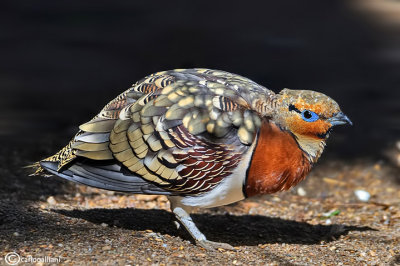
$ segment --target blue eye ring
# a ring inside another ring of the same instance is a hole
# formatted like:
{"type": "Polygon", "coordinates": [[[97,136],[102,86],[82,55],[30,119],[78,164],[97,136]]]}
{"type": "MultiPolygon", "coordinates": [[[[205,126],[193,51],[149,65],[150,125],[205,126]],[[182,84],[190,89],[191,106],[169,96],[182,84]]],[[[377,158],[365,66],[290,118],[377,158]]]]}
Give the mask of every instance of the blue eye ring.
{"type": "Polygon", "coordinates": [[[319,118],[319,116],[315,113],[309,110],[305,110],[301,112],[302,119],[307,122],[314,122],[318,120],[319,118]]]}

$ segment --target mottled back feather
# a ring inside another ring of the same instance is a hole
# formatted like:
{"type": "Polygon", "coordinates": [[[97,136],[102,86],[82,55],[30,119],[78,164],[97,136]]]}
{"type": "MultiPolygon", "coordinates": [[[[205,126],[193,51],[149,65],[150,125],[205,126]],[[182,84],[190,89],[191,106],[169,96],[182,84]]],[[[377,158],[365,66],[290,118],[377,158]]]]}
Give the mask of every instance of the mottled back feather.
{"type": "MultiPolygon", "coordinates": [[[[204,69],[188,69],[161,72],[148,76],[135,84],[104,107],[100,113],[90,121],[80,126],[80,130],[69,144],[57,154],[42,161],[57,163],[57,172],[78,171],[76,158],[83,158],[99,161],[107,161],[114,160],[116,165],[123,165],[132,175],[132,181],[138,177],[166,191],[182,194],[199,194],[210,190],[231,174],[240,161],[242,156],[254,140],[261,123],[261,117],[269,117],[274,109],[274,93],[246,78],[226,72],[204,69]]],[[[87,173],[74,173],[78,175],[90,175],[87,173]]]]}

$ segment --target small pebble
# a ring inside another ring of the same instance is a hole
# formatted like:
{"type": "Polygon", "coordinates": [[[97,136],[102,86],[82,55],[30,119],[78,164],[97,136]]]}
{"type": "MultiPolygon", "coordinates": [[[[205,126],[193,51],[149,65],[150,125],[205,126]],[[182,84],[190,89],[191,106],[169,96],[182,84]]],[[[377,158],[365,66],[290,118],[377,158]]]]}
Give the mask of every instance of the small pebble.
{"type": "Polygon", "coordinates": [[[155,233],[150,233],[146,235],[149,237],[154,237],[155,238],[159,236],[155,233]]]}
{"type": "Polygon", "coordinates": [[[330,225],[332,223],[331,220],[332,219],[327,219],[325,222],[326,225],[330,225]]]}
{"type": "Polygon", "coordinates": [[[106,223],[101,223],[102,228],[103,227],[107,227],[109,225],[106,223]]]}
{"type": "Polygon", "coordinates": [[[368,202],[371,196],[370,193],[364,190],[355,190],[354,193],[359,200],[364,202],[368,202]]]}
{"type": "Polygon", "coordinates": [[[17,236],[21,235],[17,232],[14,232],[13,235],[17,237],[17,236]]]}
{"type": "Polygon", "coordinates": [[[255,208],[251,208],[248,212],[248,214],[252,215],[257,214],[257,209],[255,208]]]}
{"type": "Polygon", "coordinates": [[[47,203],[51,205],[56,205],[57,203],[57,202],[53,196],[51,196],[47,198],[47,203]]]}
{"type": "Polygon", "coordinates": [[[383,224],[385,225],[389,225],[390,223],[390,218],[388,218],[384,220],[383,224]]]}
{"type": "Polygon", "coordinates": [[[299,187],[297,190],[297,194],[300,196],[306,196],[307,193],[306,192],[304,188],[303,187],[299,187]]]}
{"type": "Polygon", "coordinates": [[[107,251],[111,250],[111,246],[106,246],[102,247],[102,249],[103,251],[107,251]]]}
{"type": "Polygon", "coordinates": [[[275,197],[272,198],[272,201],[276,202],[280,202],[282,200],[280,198],[275,196],[275,197]]]}

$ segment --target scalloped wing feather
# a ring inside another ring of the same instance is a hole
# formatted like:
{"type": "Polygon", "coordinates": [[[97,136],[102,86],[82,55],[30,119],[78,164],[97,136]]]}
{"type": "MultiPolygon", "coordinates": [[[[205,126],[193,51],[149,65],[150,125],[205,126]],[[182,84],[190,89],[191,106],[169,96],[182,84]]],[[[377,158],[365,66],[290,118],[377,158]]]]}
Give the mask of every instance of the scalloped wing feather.
{"type": "Polygon", "coordinates": [[[80,126],[80,131],[62,153],[44,160],[58,163],[58,171],[71,163],[77,156],[95,160],[115,160],[127,168],[132,174],[167,191],[171,191],[182,194],[199,194],[210,190],[220,183],[223,178],[229,176],[238,164],[241,158],[253,141],[261,123],[261,116],[268,116],[274,93],[248,79],[227,72],[204,69],[190,69],[160,72],[149,76],[138,82],[104,107],[100,113],[90,121],[80,126]]]}

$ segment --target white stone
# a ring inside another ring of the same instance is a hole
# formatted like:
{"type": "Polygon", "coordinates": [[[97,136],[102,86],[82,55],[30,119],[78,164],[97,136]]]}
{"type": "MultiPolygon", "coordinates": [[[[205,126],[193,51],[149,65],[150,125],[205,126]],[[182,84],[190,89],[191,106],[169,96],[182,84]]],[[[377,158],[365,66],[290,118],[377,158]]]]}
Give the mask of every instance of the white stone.
{"type": "Polygon", "coordinates": [[[297,194],[300,196],[306,196],[307,193],[306,192],[304,188],[303,187],[299,187],[297,190],[297,194]]]}
{"type": "Polygon", "coordinates": [[[369,201],[370,197],[371,197],[370,193],[364,190],[355,190],[354,193],[359,200],[365,202],[369,201]]]}

